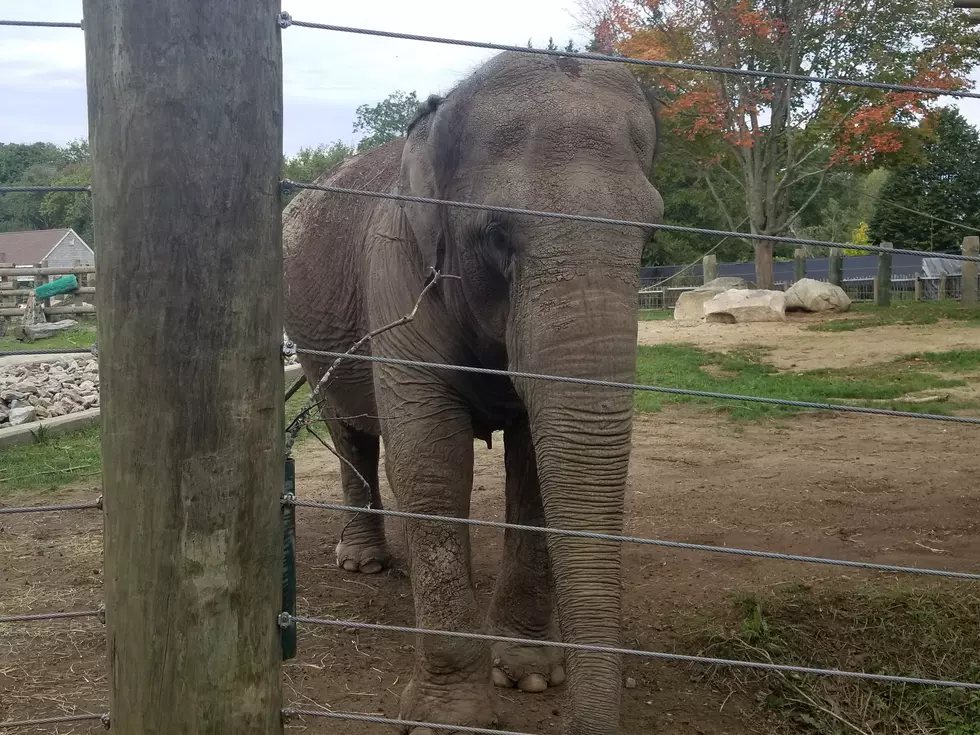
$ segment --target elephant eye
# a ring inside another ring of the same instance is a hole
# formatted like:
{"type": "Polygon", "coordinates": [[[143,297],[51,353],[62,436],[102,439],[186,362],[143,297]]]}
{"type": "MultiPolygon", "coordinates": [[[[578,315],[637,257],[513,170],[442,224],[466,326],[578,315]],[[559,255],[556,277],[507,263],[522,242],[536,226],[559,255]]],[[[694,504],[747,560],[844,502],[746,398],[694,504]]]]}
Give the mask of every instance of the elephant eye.
{"type": "Polygon", "coordinates": [[[507,235],[505,227],[499,222],[495,221],[489,221],[484,228],[484,236],[489,244],[495,247],[505,247],[507,240],[507,235]]]}

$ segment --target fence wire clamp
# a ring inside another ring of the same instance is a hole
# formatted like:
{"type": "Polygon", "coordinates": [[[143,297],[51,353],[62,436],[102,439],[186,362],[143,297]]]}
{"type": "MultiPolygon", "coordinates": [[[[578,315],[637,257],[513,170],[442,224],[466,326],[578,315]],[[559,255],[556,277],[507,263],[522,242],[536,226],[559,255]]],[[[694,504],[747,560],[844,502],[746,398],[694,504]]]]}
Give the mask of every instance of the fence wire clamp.
{"type": "Polygon", "coordinates": [[[111,730],[111,724],[110,715],[111,714],[107,713],[102,715],[100,719],[102,725],[105,730],[111,730]]]}
{"type": "Polygon", "coordinates": [[[289,340],[285,340],[282,344],[281,350],[283,358],[288,359],[288,358],[296,356],[297,352],[297,346],[293,341],[289,340]]]}
{"type": "Polygon", "coordinates": [[[281,196],[287,196],[303,188],[293,181],[289,179],[282,179],[279,184],[280,192],[281,196]]]}
{"type": "Polygon", "coordinates": [[[278,626],[282,629],[287,629],[295,626],[295,620],[292,615],[287,612],[283,612],[278,615],[277,622],[278,626]]]}
{"type": "Polygon", "coordinates": [[[290,14],[286,11],[282,11],[279,15],[277,20],[279,28],[284,29],[290,27],[292,24],[292,19],[290,14]]]}
{"type": "Polygon", "coordinates": [[[104,509],[103,495],[101,493],[95,501],[95,508],[100,511],[103,511],[104,509]]]}
{"type": "Polygon", "coordinates": [[[104,605],[98,608],[97,614],[97,618],[100,623],[105,627],[106,621],[106,609],[104,605]]]}

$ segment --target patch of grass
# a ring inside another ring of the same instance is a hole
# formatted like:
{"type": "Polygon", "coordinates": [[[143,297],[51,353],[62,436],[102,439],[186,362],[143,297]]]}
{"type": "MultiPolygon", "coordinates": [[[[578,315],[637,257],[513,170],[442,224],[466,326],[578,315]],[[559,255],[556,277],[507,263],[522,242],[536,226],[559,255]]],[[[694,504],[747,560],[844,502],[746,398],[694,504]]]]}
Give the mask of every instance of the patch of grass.
{"type": "MultiPolygon", "coordinates": [[[[640,346],[638,356],[637,379],[640,383],[710,392],[739,394],[799,401],[860,404],[867,401],[886,402],[885,406],[911,411],[937,413],[963,408],[968,404],[950,403],[911,404],[896,400],[910,393],[964,385],[965,381],[926,372],[934,363],[901,360],[857,368],[815,370],[801,373],[781,372],[763,360],[768,348],[748,347],[726,354],[705,351],[693,345],[666,344],[654,346],[640,346]]],[[[735,419],[756,419],[797,413],[800,409],[710,398],[700,398],[637,391],[636,406],[640,412],[660,411],[664,405],[681,402],[696,402],[727,411],[735,419]]],[[[934,353],[933,360],[938,361],[947,353],[934,353]]]]}
{"type": "Polygon", "coordinates": [[[0,451],[0,494],[11,494],[26,490],[54,490],[77,483],[85,478],[90,478],[93,483],[97,483],[101,468],[99,429],[96,425],[88,428],[66,434],[50,436],[43,430],[36,433],[34,443],[6,448],[0,451]]]}
{"type": "Polygon", "coordinates": [[[642,310],[638,311],[638,321],[660,321],[673,319],[673,310],[669,309],[663,309],[661,310],[642,310]]]}
{"type": "Polygon", "coordinates": [[[944,319],[971,326],[980,326],[980,307],[969,307],[955,301],[946,301],[924,302],[907,301],[894,303],[888,307],[878,307],[871,304],[854,304],[850,312],[858,316],[834,319],[807,327],[809,331],[830,332],[854,331],[861,329],[891,325],[923,325],[934,324],[944,319]]]}
{"type": "MultiPolygon", "coordinates": [[[[100,434],[98,425],[65,434],[51,435],[46,432],[42,423],[33,443],[0,449],[0,496],[10,495],[29,490],[44,490],[51,491],[76,484],[85,479],[97,485],[101,471],[100,434]]],[[[301,389],[286,404],[285,426],[300,412],[308,394],[308,390],[301,389]]],[[[329,432],[321,423],[313,428],[319,435],[329,442],[329,432]]],[[[304,430],[297,436],[297,444],[304,442],[310,435],[304,430]]]]}
{"type": "MultiPolygon", "coordinates": [[[[980,595],[974,584],[940,586],[926,590],[897,585],[885,589],[853,586],[821,589],[798,585],[759,595],[748,595],[737,600],[722,623],[700,621],[692,637],[701,654],[725,658],[971,682],[980,680],[980,640],[975,631],[980,608],[980,595]]],[[[707,672],[714,686],[725,685],[759,702],[771,713],[765,732],[819,735],[853,735],[857,733],[915,733],[925,735],[980,735],[980,695],[977,691],[875,682],[718,667],[707,672]]]]}
{"type": "Polygon", "coordinates": [[[980,370],[980,350],[952,350],[954,351],[914,353],[898,359],[901,361],[919,363],[931,369],[946,372],[974,372],[980,370]]]}
{"type": "Polygon", "coordinates": [[[48,338],[31,343],[19,341],[9,334],[12,327],[8,326],[8,333],[0,338],[0,351],[13,351],[35,349],[52,349],[77,348],[83,352],[88,351],[97,340],[97,329],[94,320],[90,319],[83,320],[79,319],[79,325],[75,328],[57,334],[48,338]]]}

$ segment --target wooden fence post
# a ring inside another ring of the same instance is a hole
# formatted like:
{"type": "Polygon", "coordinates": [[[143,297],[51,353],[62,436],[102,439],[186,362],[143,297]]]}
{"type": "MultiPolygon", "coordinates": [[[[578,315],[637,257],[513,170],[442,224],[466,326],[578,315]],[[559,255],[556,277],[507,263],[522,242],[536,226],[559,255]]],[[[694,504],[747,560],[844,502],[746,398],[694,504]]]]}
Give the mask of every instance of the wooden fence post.
{"type": "Polygon", "coordinates": [[[914,297],[915,301],[922,301],[923,289],[922,280],[920,275],[916,273],[914,280],[914,297]]]}
{"type": "Polygon", "coordinates": [[[807,265],[807,254],[806,250],[802,248],[799,248],[794,251],[794,282],[798,282],[806,277],[807,265]]]}
{"type": "MultiPolygon", "coordinates": [[[[976,305],[978,298],[978,265],[976,261],[962,261],[961,303],[968,305],[976,305]]],[[[962,251],[964,255],[976,256],[980,255],[980,236],[966,236],[962,244],[962,251]]]]}
{"type": "Polygon", "coordinates": [[[942,301],[946,299],[947,291],[947,275],[944,273],[940,275],[938,281],[938,300],[942,301]]]}
{"type": "Polygon", "coordinates": [[[718,278],[717,263],[717,257],[713,254],[703,256],[703,284],[718,278]]]}
{"type": "Polygon", "coordinates": [[[828,282],[842,288],[843,280],[843,253],[841,248],[830,248],[829,252],[828,273],[828,282]]]}
{"type": "Polygon", "coordinates": [[[277,0],[207,3],[196,0],[84,0],[86,66],[97,267],[105,546],[104,551],[109,697],[112,731],[124,734],[225,733],[240,735],[279,735],[283,732],[280,635],[283,529],[280,502],[284,473],[283,293],[279,183],[282,151],[282,59],[277,0]]]}
{"type": "Polygon", "coordinates": [[[760,289],[772,289],[774,281],[773,270],[773,251],[774,245],[773,241],[768,241],[756,240],[755,247],[756,287],[760,289]]]}
{"type": "MultiPolygon", "coordinates": [[[[891,292],[892,254],[881,252],[878,257],[878,267],[874,285],[874,303],[880,307],[890,306],[891,292]]],[[[878,245],[883,248],[890,249],[893,247],[891,242],[882,242],[878,245]]]]}

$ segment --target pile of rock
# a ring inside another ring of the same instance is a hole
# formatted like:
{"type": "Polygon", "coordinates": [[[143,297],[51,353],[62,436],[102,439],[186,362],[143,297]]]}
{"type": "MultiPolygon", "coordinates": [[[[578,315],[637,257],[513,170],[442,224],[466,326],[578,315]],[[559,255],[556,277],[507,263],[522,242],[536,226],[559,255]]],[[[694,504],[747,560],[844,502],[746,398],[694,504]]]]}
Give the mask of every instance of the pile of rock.
{"type": "Polygon", "coordinates": [[[681,294],[675,307],[674,318],[678,321],[736,324],[750,322],[784,321],[787,311],[823,312],[828,311],[847,311],[850,307],[850,299],[840,287],[811,279],[801,279],[786,291],[755,289],[754,285],[740,278],[722,277],[713,280],[694,290],[681,294]]]}
{"type": "Polygon", "coordinates": [[[27,423],[37,420],[75,413],[99,406],[98,376],[98,363],[94,358],[82,359],[69,358],[54,361],[23,364],[0,369],[0,429],[27,423]]]}

